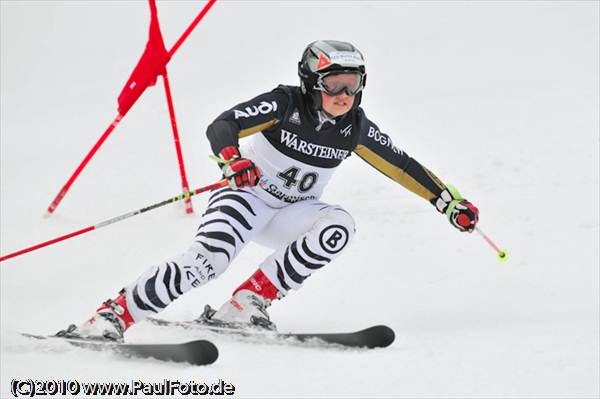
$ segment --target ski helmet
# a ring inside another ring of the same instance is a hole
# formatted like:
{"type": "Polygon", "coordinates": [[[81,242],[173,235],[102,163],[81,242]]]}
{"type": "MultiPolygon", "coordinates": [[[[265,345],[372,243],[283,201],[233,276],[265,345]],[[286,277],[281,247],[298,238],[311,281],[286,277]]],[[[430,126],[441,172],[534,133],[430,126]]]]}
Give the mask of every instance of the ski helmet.
{"type": "Polygon", "coordinates": [[[353,90],[345,89],[348,94],[355,96],[353,108],[357,108],[360,103],[362,95],[362,91],[366,82],[366,70],[363,55],[355,46],[350,43],[331,40],[323,40],[310,43],[304,51],[301,59],[298,64],[298,73],[301,83],[301,91],[316,111],[322,109],[321,91],[328,91],[323,84],[323,80],[328,74],[351,73],[358,73],[360,81],[358,86],[353,90]]]}

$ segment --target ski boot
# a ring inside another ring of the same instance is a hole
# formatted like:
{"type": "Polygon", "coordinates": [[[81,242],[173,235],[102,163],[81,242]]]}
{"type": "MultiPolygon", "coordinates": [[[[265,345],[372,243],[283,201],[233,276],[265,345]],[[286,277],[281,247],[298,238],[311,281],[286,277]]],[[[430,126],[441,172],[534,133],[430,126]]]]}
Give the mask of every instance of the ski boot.
{"type": "Polygon", "coordinates": [[[124,289],[119,292],[119,296],[113,300],[109,299],[103,303],[101,307],[97,309],[94,315],[79,326],[72,324],[65,330],[60,331],[54,336],[66,338],[73,338],[100,341],[106,341],[123,342],[124,333],[134,322],[132,317],[127,308],[125,293],[124,289]]]}
{"type": "Polygon", "coordinates": [[[266,309],[271,304],[273,300],[282,296],[277,289],[259,268],[250,278],[234,291],[231,299],[221,306],[219,310],[215,310],[208,305],[206,305],[202,314],[197,320],[199,323],[206,324],[210,326],[243,329],[251,328],[275,331],[277,326],[271,321],[266,309]]]}

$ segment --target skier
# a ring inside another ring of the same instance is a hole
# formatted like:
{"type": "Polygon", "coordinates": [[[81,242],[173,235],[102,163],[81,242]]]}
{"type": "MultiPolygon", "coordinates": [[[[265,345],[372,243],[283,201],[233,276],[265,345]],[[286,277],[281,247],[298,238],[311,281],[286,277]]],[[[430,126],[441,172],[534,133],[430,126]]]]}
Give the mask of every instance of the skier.
{"type": "Polygon", "coordinates": [[[309,44],[298,63],[300,87],[282,85],[222,113],[207,129],[207,136],[221,170],[229,185],[212,193],[193,242],[185,252],[150,268],[135,281],[122,290],[114,300],[107,300],[90,319],[78,326],[72,325],[58,335],[122,341],[124,332],[135,323],[160,312],[181,295],[216,278],[223,273],[248,242],[253,241],[273,248],[274,252],[260,263],[257,270],[233,292],[232,298],[216,310],[206,306],[200,318],[201,322],[243,327],[249,326],[276,329],[265,309],[276,299],[281,299],[291,290],[300,289],[307,278],[332,261],[349,245],[356,231],[353,217],[340,206],[318,200],[337,167],[354,152],[377,170],[428,201],[460,231],[472,232],[478,220],[478,209],[454,190],[448,188],[431,172],[392,143],[392,139],[367,118],[360,104],[367,77],[363,55],[352,43],[324,40],[309,44]],[[238,141],[247,138],[242,147],[238,141]]]}

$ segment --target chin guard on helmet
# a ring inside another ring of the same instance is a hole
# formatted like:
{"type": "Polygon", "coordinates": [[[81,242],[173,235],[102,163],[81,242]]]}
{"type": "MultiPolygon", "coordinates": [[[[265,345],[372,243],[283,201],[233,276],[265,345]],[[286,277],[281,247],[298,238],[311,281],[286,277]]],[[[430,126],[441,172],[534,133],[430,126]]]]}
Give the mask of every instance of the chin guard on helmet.
{"type": "Polygon", "coordinates": [[[314,111],[322,110],[321,91],[326,92],[331,95],[338,95],[345,91],[349,95],[355,95],[353,110],[360,105],[362,95],[362,91],[366,83],[366,70],[363,55],[357,48],[350,43],[330,40],[323,40],[310,43],[304,51],[301,59],[298,64],[298,74],[300,78],[302,93],[308,100],[314,111]],[[359,79],[358,85],[349,84],[336,86],[330,84],[329,88],[324,79],[330,75],[339,75],[344,73],[351,74],[357,74],[359,79]]]}

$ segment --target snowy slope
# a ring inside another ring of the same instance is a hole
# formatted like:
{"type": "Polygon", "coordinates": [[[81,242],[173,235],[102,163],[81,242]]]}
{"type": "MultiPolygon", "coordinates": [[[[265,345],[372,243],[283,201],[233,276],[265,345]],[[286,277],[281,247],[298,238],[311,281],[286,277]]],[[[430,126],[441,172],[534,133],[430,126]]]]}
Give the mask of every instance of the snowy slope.
{"type": "MultiPolygon", "coordinates": [[[[340,168],[323,199],[343,206],[355,216],[358,231],[353,245],[335,262],[272,308],[271,315],[282,331],[352,330],[383,322],[396,330],[397,340],[391,348],[367,352],[260,346],[217,339],[222,358],[210,368],[126,359],[74,349],[59,351],[25,341],[17,332],[51,333],[90,316],[95,307],[151,265],[187,248],[207,197],[194,199],[195,216],[187,216],[179,204],[1,263],[1,397],[9,397],[9,383],[13,378],[76,379],[83,381],[160,381],[164,378],[213,382],[221,378],[234,384],[239,397],[599,397],[599,123],[599,2],[277,2],[223,1],[218,3],[170,62],[169,69],[190,183],[197,188],[218,178],[203,131],[222,110],[282,83],[297,84],[296,63],[306,43],[323,37],[354,42],[366,55],[369,78],[363,101],[366,112],[403,149],[458,188],[481,209],[481,228],[509,250],[512,260],[501,265],[481,238],[457,233],[431,206],[353,157],[340,168]]],[[[159,85],[145,93],[80,177],[52,218],[42,218],[48,204],[116,114],[116,97],[141,53],[147,37],[148,11],[146,2],[1,2],[0,253],[4,254],[174,196],[181,190],[163,90],[159,85]]],[[[177,301],[162,315],[170,319],[190,319],[208,302],[217,307],[269,252],[251,244],[222,277],[177,301]]],[[[159,2],[159,13],[167,46],[171,46],[204,2],[159,2]]],[[[193,337],[186,331],[168,331],[141,323],[129,331],[129,342],[182,341],[193,337]]]]}

